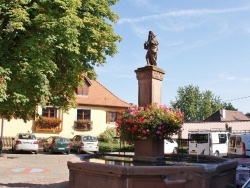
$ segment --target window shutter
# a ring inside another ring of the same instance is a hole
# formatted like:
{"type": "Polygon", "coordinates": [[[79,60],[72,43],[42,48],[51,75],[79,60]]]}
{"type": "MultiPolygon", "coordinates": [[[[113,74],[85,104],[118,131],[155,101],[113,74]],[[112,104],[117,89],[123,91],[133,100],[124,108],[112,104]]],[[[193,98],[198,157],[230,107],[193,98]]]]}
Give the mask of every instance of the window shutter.
{"type": "Polygon", "coordinates": [[[106,123],[110,123],[110,112],[107,111],[106,114],[106,123]]]}

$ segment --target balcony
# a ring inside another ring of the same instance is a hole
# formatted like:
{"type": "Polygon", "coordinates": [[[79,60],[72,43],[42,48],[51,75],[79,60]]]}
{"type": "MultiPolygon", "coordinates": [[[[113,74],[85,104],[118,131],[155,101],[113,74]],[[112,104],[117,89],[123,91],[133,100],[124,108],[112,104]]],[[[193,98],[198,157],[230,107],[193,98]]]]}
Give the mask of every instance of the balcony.
{"type": "Polygon", "coordinates": [[[35,122],[35,131],[38,132],[45,132],[49,133],[53,132],[54,133],[58,133],[62,131],[62,129],[61,120],[57,118],[53,118],[43,117],[39,119],[35,122]]]}
{"type": "Polygon", "coordinates": [[[74,130],[79,131],[88,131],[92,130],[92,123],[93,125],[92,121],[91,121],[88,119],[81,119],[83,120],[78,120],[74,122],[74,130]]]}

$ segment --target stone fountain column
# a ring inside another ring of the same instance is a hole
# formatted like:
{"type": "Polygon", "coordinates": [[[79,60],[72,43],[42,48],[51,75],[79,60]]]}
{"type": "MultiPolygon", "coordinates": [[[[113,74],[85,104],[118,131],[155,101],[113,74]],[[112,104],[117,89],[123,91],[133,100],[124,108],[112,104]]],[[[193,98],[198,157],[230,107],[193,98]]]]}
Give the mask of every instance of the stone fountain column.
{"type": "MultiPolygon", "coordinates": [[[[138,106],[142,107],[146,107],[147,105],[154,104],[154,103],[161,104],[161,92],[163,77],[165,73],[163,70],[155,66],[144,66],[146,67],[139,68],[135,70],[137,79],[138,79],[138,106]]],[[[135,161],[151,162],[155,162],[160,158],[164,157],[164,140],[154,140],[150,138],[146,138],[146,139],[137,140],[135,143],[134,148],[135,151],[133,159],[135,161]]]]}
{"type": "Polygon", "coordinates": [[[150,104],[155,104],[153,103],[161,104],[161,99],[162,85],[163,77],[165,73],[165,71],[155,66],[147,66],[139,68],[136,70],[135,71],[138,82],[138,106],[144,107],[150,104]]]}

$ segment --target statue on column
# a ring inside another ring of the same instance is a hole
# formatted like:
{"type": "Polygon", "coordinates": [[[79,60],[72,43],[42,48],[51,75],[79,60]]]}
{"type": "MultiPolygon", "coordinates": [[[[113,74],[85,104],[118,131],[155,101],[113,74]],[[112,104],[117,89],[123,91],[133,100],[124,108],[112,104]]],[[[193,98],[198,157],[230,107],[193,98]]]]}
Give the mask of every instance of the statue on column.
{"type": "Polygon", "coordinates": [[[144,49],[147,50],[146,57],[147,66],[154,65],[152,66],[157,66],[157,56],[158,46],[159,44],[156,38],[156,35],[151,31],[149,31],[148,38],[148,39],[144,44],[144,49]]]}

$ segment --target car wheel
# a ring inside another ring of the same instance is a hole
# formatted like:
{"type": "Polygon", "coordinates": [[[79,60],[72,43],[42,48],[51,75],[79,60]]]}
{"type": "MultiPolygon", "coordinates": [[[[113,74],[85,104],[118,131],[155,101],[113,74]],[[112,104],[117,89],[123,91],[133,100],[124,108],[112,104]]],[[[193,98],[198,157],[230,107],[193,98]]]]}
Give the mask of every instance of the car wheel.
{"type": "Polygon", "coordinates": [[[214,154],[214,156],[219,157],[219,152],[217,150],[214,154]]]}
{"type": "Polygon", "coordinates": [[[48,152],[49,150],[49,154],[52,154],[53,153],[51,148],[49,148],[48,152]]]}
{"type": "Polygon", "coordinates": [[[175,154],[178,153],[178,149],[175,147],[173,150],[174,155],[175,154]]]}
{"type": "Polygon", "coordinates": [[[66,154],[70,154],[70,150],[66,152],[66,154]]]}
{"type": "Polygon", "coordinates": [[[39,154],[38,153],[37,149],[36,151],[34,151],[35,154],[39,154]]]}
{"type": "Polygon", "coordinates": [[[77,148],[77,153],[80,154],[81,152],[80,147],[77,148]]]}

